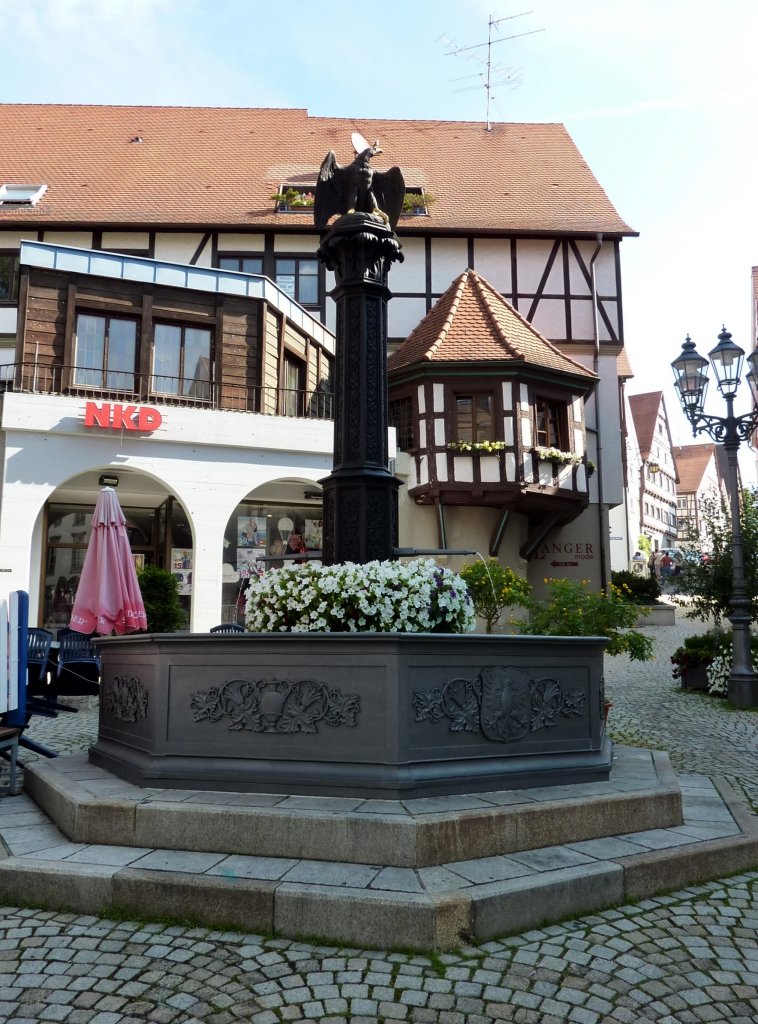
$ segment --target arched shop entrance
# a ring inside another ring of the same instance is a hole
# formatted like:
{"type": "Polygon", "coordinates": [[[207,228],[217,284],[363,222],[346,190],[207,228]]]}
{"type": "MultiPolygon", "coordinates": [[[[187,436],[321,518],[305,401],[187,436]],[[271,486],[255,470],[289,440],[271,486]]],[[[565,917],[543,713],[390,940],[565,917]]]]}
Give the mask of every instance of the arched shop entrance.
{"type": "Polygon", "coordinates": [[[53,632],[67,626],[91,532],[92,515],[99,490],[104,485],[114,486],[126,518],[131,549],[136,565],[156,565],[170,570],[176,576],[187,629],[202,609],[202,621],[191,628],[202,630],[217,622],[244,622],[244,600],[250,576],[282,565],[275,556],[285,545],[299,543],[300,549],[317,550],[321,547],[322,503],[320,486],[312,480],[280,477],[260,485],[231,507],[216,492],[212,529],[217,539],[224,521],[223,547],[204,585],[217,588],[220,569],[221,607],[217,604],[219,589],[205,594],[196,574],[196,543],[207,552],[210,536],[208,522],[198,539],[197,509],[189,513],[180,499],[159,480],[133,468],[91,469],[58,486],[45,505],[42,516],[38,623],[53,632]]]}
{"type": "Polygon", "coordinates": [[[38,623],[53,632],[69,624],[70,613],[91,532],[94,507],[100,488],[105,485],[114,486],[126,519],[131,550],[136,566],[155,565],[175,572],[179,584],[180,600],[185,613],[185,628],[189,625],[191,611],[193,546],[192,533],[184,508],[162,483],[142,473],[118,468],[89,471],[73,478],[55,490],[44,507],[42,538],[42,566],[38,623]]]}
{"type": "Polygon", "coordinates": [[[285,563],[275,556],[285,551],[320,550],[322,543],[322,500],[320,487],[312,481],[295,478],[284,478],[270,481],[251,492],[236,508],[228,520],[223,541],[222,592],[222,622],[244,623],[244,605],[249,579],[254,575],[277,569],[285,563]]]}

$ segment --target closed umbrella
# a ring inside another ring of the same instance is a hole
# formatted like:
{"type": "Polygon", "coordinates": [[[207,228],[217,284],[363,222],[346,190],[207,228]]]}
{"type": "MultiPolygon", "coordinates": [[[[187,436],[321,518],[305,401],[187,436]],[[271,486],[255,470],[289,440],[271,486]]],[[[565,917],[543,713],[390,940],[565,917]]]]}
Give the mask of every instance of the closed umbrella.
{"type": "Polygon", "coordinates": [[[126,530],[126,522],[114,488],[104,487],[99,495],[94,512],[92,530],[70,619],[70,628],[80,633],[110,635],[114,630],[118,635],[147,629],[147,619],[126,530]]]}

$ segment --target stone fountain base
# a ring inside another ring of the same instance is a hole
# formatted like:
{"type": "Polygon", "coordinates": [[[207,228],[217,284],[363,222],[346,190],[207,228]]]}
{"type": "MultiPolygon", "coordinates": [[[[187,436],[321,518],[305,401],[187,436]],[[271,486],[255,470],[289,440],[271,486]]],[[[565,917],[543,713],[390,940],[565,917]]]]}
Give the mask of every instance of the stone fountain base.
{"type": "Polygon", "coordinates": [[[424,634],[295,634],[185,635],[169,634],[99,640],[103,661],[98,741],[90,750],[90,761],[139,786],[390,798],[476,792],[605,780],[611,771],[611,747],[603,722],[603,638],[570,638],[424,634]]]}

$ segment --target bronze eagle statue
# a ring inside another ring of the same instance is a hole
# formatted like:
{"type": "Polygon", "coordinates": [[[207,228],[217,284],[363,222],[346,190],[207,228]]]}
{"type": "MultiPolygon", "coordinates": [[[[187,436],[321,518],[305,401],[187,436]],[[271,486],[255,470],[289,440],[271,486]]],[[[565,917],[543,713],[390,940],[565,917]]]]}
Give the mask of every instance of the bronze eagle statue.
{"type": "Polygon", "coordinates": [[[395,230],[401,212],[405,190],[405,182],[399,167],[393,167],[386,171],[375,171],[370,164],[371,158],[382,152],[377,141],[361,151],[350,165],[340,166],[333,151],[329,151],[321,165],[314,200],[314,222],[317,229],[323,230],[332,216],[336,214],[359,213],[376,214],[395,230]]]}

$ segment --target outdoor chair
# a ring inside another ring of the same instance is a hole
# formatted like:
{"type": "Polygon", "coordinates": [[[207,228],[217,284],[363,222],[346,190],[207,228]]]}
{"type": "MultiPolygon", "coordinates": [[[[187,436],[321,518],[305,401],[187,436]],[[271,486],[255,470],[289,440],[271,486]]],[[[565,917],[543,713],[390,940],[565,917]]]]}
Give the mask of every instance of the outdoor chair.
{"type": "Polygon", "coordinates": [[[27,691],[40,696],[45,696],[48,692],[48,671],[50,667],[50,656],[53,634],[47,630],[30,626],[28,630],[27,653],[27,691]]]}
{"type": "Polygon", "coordinates": [[[99,696],[100,659],[96,649],[87,635],[66,628],[58,631],[58,640],[59,644],[57,669],[52,687],[56,695],[79,696],[99,696]]]}
{"type": "Polygon", "coordinates": [[[18,748],[21,732],[18,728],[4,726],[0,725],[0,756],[9,761],[10,773],[7,787],[0,788],[0,793],[6,793],[9,795],[16,795],[16,769],[18,748]]]}
{"type": "Polygon", "coordinates": [[[218,625],[211,628],[209,632],[213,634],[221,634],[242,633],[246,632],[243,626],[232,622],[218,625]]]}

